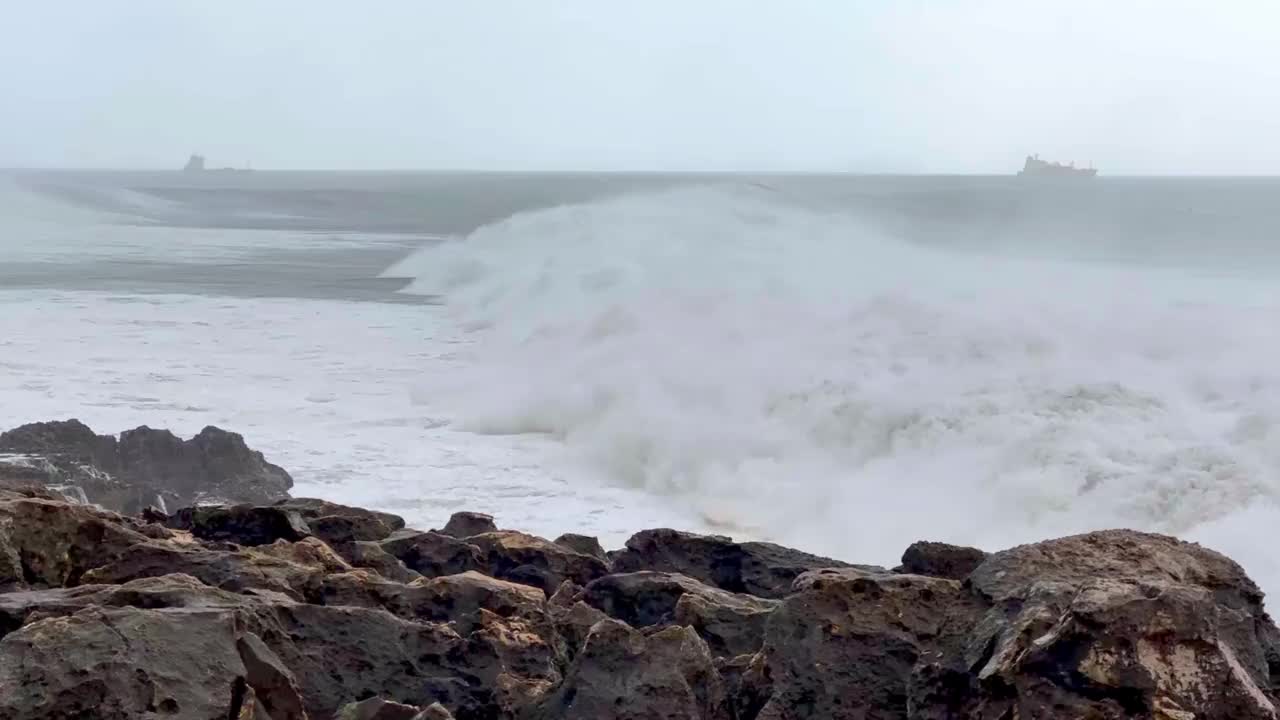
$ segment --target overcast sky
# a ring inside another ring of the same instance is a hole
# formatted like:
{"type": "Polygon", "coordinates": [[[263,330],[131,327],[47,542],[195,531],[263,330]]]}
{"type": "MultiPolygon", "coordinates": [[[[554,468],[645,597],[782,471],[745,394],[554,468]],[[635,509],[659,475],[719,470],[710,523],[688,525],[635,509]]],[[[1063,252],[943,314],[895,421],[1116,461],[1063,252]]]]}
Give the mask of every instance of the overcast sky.
{"type": "Polygon", "coordinates": [[[489,0],[443,1],[255,0],[0,0],[0,166],[179,167],[190,152],[206,153],[211,164],[282,168],[743,169],[1006,173],[1032,151],[1060,160],[1092,161],[1108,173],[1280,173],[1280,3],[1273,0],[655,0],[489,0]]]}

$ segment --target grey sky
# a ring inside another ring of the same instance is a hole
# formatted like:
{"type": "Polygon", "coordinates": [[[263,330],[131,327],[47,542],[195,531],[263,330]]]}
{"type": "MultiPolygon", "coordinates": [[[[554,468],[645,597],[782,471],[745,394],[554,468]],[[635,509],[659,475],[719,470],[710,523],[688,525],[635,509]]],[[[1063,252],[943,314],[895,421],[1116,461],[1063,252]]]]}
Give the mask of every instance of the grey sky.
{"type": "Polygon", "coordinates": [[[190,151],[204,152],[212,163],[273,168],[745,169],[1008,172],[1027,152],[1097,164],[1108,172],[1280,173],[1280,3],[1263,0],[788,0],[658,0],[434,1],[168,0],[2,0],[4,20],[0,28],[0,166],[161,167],[180,165],[190,151]]]}

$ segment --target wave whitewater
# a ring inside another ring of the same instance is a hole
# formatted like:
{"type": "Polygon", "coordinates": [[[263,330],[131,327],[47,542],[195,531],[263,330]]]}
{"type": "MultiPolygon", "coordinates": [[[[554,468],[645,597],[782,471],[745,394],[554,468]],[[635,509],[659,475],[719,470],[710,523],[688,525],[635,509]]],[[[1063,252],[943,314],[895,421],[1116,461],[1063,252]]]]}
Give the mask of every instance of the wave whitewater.
{"type": "Polygon", "coordinates": [[[853,216],[804,210],[758,188],[698,187],[517,214],[456,241],[421,250],[387,272],[415,279],[409,291],[444,296],[450,316],[467,335],[460,374],[422,380],[417,400],[452,415],[456,428],[477,433],[546,433],[562,440],[569,460],[589,479],[639,487],[695,508],[712,525],[821,551],[885,561],[923,533],[950,542],[997,548],[1045,536],[1116,526],[1168,532],[1207,542],[1241,559],[1266,585],[1280,570],[1255,541],[1279,519],[1280,461],[1280,337],[1272,330],[1280,301],[1273,288],[1172,270],[1006,259],[917,247],[879,234],[853,216]]]}

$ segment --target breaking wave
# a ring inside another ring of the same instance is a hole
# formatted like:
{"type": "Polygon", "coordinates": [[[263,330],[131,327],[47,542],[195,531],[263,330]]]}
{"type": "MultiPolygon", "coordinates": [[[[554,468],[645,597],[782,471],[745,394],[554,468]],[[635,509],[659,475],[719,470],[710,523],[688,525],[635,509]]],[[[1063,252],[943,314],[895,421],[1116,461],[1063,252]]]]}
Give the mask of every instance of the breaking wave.
{"type": "Polygon", "coordinates": [[[709,525],[866,561],[891,562],[911,540],[928,538],[996,548],[1041,537],[1110,526],[1129,526],[1201,539],[1243,561],[1264,584],[1280,572],[1259,540],[1280,518],[1275,507],[1280,480],[1280,336],[1274,329],[1280,301],[1274,284],[1179,270],[1004,258],[919,247],[884,236],[848,214],[803,209],[756,188],[698,187],[523,213],[407,258],[387,273],[415,279],[410,291],[442,295],[462,342],[456,374],[423,380],[416,399],[453,417],[456,429],[478,433],[543,433],[559,439],[581,479],[640,487],[697,510],[709,525]]]}

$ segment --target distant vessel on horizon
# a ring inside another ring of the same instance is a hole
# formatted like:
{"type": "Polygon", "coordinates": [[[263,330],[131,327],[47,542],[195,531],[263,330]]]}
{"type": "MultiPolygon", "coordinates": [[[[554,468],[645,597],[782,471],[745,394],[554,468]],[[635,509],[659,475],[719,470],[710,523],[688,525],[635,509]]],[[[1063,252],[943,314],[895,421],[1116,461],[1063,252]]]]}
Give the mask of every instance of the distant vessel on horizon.
{"type": "Polygon", "coordinates": [[[199,154],[192,154],[182,170],[187,173],[216,172],[252,172],[252,169],[247,167],[242,169],[238,168],[226,167],[210,170],[206,168],[204,156],[199,154]]]}
{"type": "Polygon", "coordinates": [[[1064,165],[1060,163],[1041,160],[1038,154],[1027,156],[1023,168],[1018,172],[1018,176],[1049,177],[1096,177],[1098,170],[1092,167],[1084,168],[1075,167],[1074,162],[1064,165]]]}

